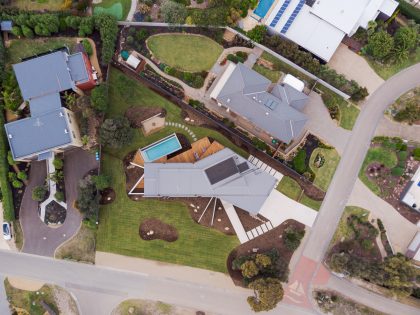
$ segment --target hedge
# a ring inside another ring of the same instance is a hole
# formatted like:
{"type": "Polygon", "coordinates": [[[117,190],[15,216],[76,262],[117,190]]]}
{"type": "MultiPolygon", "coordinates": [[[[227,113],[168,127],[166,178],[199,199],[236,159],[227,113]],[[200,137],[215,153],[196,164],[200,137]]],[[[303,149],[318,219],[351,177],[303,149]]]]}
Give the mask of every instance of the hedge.
{"type": "Polygon", "coordinates": [[[398,0],[399,2],[399,8],[401,13],[407,17],[407,18],[412,19],[417,23],[420,24],[420,9],[415,7],[408,3],[404,0],[398,0]]]}

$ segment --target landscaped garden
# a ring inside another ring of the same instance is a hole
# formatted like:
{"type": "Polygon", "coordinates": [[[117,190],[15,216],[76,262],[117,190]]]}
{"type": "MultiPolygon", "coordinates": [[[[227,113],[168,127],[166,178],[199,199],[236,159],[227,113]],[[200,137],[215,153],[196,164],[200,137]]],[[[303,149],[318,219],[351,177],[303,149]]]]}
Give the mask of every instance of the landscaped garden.
{"type": "MultiPolygon", "coordinates": [[[[145,138],[140,129],[135,129],[133,138],[129,145],[117,149],[105,148],[103,157],[102,171],[111,177],[116,197],[115,201],[100,208],[100,223],[97,235],[97,250],[110,252],[209,269],[226,273],[226,259],[229,254],[239,243],[236,236],[228,236],[213,229],[206,228],[195,223],[191,217],[185,203],[179,202],[144,199],[140,201],[134,201],[127,196],[125,188],[126,181],[123,165],[123,160],[127,154],[174,132],[182,133],[182,129],[171,127],[167,127],[145,138]],[[155,219],[174,228],[178,234],[178,240],[171,242],[163,240],[143,240],[139,234],[140,224],[150,219],[155,219]]],[[[166,109],[166,121],[185,123],[181,115],[181,109],[172,103],[115,69],[111,68],[109,80],[109,88],[110,106],[107,114],[108,118],[124,115],[127,109],[134,106],[157,106],[166,109]]],[[[246,157],[247,153],[236,147],[220,134],[213,130],[201,127],[189,126],[198,138],[209,136],[225,146],[246,157]]],[[[193,138],[188,134],[184,134],[191,142],[193,138]]]]}
{"type": "Polygon", "coordinates": [[[313,209],[318,211],[321,207],[322,201],[315,200],[307,196],[297,181],[288,176],[284,176],[277,187],[278,192],[279,191],[288,197],[309,207],[313,209]]]}
{"type": "Polygon", "coordinates": [[[387,112],[392,119],[398,122],[412,124],[416,125],[420,124],[420,87],[418,87],[406,93],[397,99],[387,110],[387,112]]]}
{"type": "Polygon", "coordinates": [[[328,191],[327,190],[332,179],[339,162],[340,158],[336,150],[334,149],[322,148],[318,147],[312,152],[309,163],[309,167],[315,175],[315,178],[313,184],[324,191],[328,191]]]}
{"type": "Polygon", "coordinates": [[[107,14],[113,15],[117,20],[125,20],[130,10],[131,5],[131,1],[129,0],[103,0],[98,3],[94,4],[93,5],[93,10],[94,14],[106,13],[107,14]]]}
{"type": "Polygon", "coordinates": [[[223,47],[208,37],[198,35],[178,34],[163,34],[161,35],[155,35],[148,38],[147,43],[148,47],[151,51],[154,57],[160,61],[170,66],[178,69],[182,71],[193,72],[209,71],[215,63],[217,59],[223,51],[223,47]]]}

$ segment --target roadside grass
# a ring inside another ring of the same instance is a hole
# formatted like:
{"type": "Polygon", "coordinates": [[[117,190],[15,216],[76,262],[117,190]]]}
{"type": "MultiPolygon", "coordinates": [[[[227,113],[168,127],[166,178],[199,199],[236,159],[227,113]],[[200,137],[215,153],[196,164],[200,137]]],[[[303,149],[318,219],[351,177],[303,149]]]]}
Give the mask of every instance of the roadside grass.
{"type": "Polygon", "coordinates": [[[276,83],[279,81],[281,73],[280,71],[272,70],[265,67],[261,65],[256,64],[253,66],[253,70],[259,73],[270,80],[274,83],[276,83]]]}
{"type": "Polygon", "coordinates": [[[392,168],[397,165],[398,161],[397,156],[395,152],[383,147],[374,147],[369,149],[359,172],[359,177],[366,186],[374,193],[379,196],[381,195],[381,190],[379,186],[375,183],[369,180],[366,174],[366,169],[371,163],[376,162],[382,164],[388,168],[392,168]]]}
{"type": "Polygon", "coordinates": [[[415,64],[420,62],[420,47],[418,47],[416,51],[411,54],[410,54],[408,59],[401,63],[395,64],[390,64],[388,65],[379,63],[365,56],[365,58],[374,71],[381,77],[385,80],[389,79],[392,76],[406,68],[407,68],[415,64]]]}
{"type": "Polygon", "coordinates": [[[293,178],[284,175],[276,189],[288,197],[315,210],[317,211],[321,208],[322,201],[314,200],[306,195],[303,191],[299,184],[293,178]]]}
{"type": "Polygon", "coordinates": [[[153,314],[176,315],[184,312],[190,314],[196,313],[191,309],[185,309],[187,308],[177,306],[175,307],[172,305],[164,303],[160,301],[156,301],[137,299],[130,299],[124,301],[118,305],[113,314],[117,315],[134,314],[153,314]],[[130,312],[130,310],[134,309],[134,312],[130,312]]]}
{"type": "MultiPolygon", "coordinates": [[[[123,115],[128,108],[134,106],[140,106],[161,107],[166,110],[166,121],[186,124],[181,115],[181,109],[177,106],[149,89],[140,83],[126,76],[121,71],[111,67],[109,79],[109,89],[110,107],[107,113],[107,117],[114,117],[119,115],[123,115]]],[[[106,148],[105,151],[121,159],[131,152],[156,141],[163,137],[175,132],[182,133],[191,141],[193,141],[191,136],[182,129],[174,127],[165,127],[164,129],[147,137],[144,136],[140,129],[135,130],[134,138],[131,144],[120,149],[114,149],[106,148]]],[[[218,132],[214,130],[206,128],[187,125],[194,132],[198,139],[208,136],[216,140],[223,145],[231,149],[245,158],[249,156],[247,152],[239,148],[218,132]]]]}
{"type": "Polygon", "coordinates": [[[359,217],[363,217],[366,221],[368,219],[369,211],[365,209],[359,207],[353,206],[347,206],[344,211],[340,220],[338,226],[334,235],[331,242],[330,247],[333,247],[336,243],[341,241],[342,239],[347,240],[354,238],[354,232],[351,227],[347,224],[347,220],[351,215],[355,215],[359,217]]]}
{"type": "Polygon", "coordinates": [[[312,153],[310,158],[309,165],[310,169],[314,172],[315,178],[313,184],[322,190],[326,192],[334,175],[336,169],[340,160],[340,157],[336,150],[334,149],[316,148],[312,153]],[[322,155],[325,159],[324,163],[321,167],[317,168],[314,163],[316,158],[318,154],[322,155]]]}
{"type": "Polygon", "coordinates": [[[45,311],[39,302],[43,301],[50,306],[53,311],[58,315],[58,308],[54,299],[53,290],[49,285],[45,285],[40,289],[36,291],[28,291],[14,288],[6,278],[4,284],[6,292],[7,299],[12,306],[25,310],[28,314],[35,315],[44,315],[45,311]]]}
{"type": "Polygon", "coordinates": [[[41,53],[45,52],[65,46],[69,47],[70,51],[73,51],[76,45],[76,38],[68,37],[51,37],[47,38],[25,39],[17,39],[11,40],[10,46],[7,50],[7,63],[12,64],[20,62],[22,58],[26,58],[41,53]]]}
{"type": "Polygon", "coordinates": [[[128,198],[125,189],[125,176],[121,160],[108,154],[103,154],[102,168],[105,173],[111,176],[113,185],[112,186],[116,193],[116,199],[113,203],[101,207],[100,214],[100,224],[97,233],[97,250],[150,259],[212,270],[227,273],[226,260],[229,254],[239,243],[237,236],[228,236],[216,230],[204,227],[193,221],[185,204],[181,202],[165,201],[146,198],[140,201],[134,201],[128,198]],[[174,242],[168,242],[161,240],[146,241],[141,239],[139,235],[139,226],[142,221],[151,218],[156,218],[177,229],[179,236],[178,240],[174,242]]]}
{"type": "Polygon", "coordinates": [[[62,10],[62,6],[64,2],[63,0],[35,0],[37,1],[31,0],[14,0],[13,2],[12,0],[10,6],[16,7],[22,10],[33,11],[49,10],[50,11],[58,11],[62,10]]]}
{"type": "Polygon", "coordinates": [[[23,245],[23,233],[21,225],[19,220],[17,219],[15,220],[14,220],[12,224],[13,226],[13,234],[14,240],[16,247],[19,251],[22,249],[23,245]]]}
{"type": "MultiPolygon", "coordinates": [[[[355,122],[360,111],[358,107],[352,104],[330,90],[323,86],[317,83],[316,89],[322,91],[322,93],[328,95],[329,100],[333,103],[329,104],[325,104],[328,108],[328,105],[337,105],[340,112],[340,118],[339,123],[340,127],[348,130],[352,130],[355,122]]],[[[269,79],[272,80],[269,76],[273,76],[272,72],[282,72],[285,74],[290,74],[306,82],[307,86],[311,87],[315,82],[314,80],[280,60],[274,56],[266,52],[262,53],[261,58],[273,63],[274,71],[261,66],[264,70],[260,72],[255,69],[253,69],[265,76],[269,79]],[[267,71],[267,73],[263,71],[267,71]]]]}
{"type": "Polygon", "coordinates": [[[82,223],[80,229],[76,235],[70,240],[58,248],[55,254],[55,258],[62,259],[66,259],[80,262],[95,263],[95,256],[96,240],[95,242],[96,234],[96,230],[89,227],[85,224],[82,223]]]}
{"type": "Polygon", "coordinates": [[[207,71],[211,69],[223,51],[223,47],[208,37],[195,35],[181,34],[164,34],[151,36],[147,40],[147,46],[155,58],[168,65],[183,71],[194,72],[207,71]]]}
{"type": "Polygon", "coordinates": [[[128,14],[130,10],[131,5],[131,1],[129,0],[102,0],[101,2],[97,4],[93,4],[93,10],[94,14],[105,13],[107,13],[114,16],[117,20],[126,20],[128,14]]]}

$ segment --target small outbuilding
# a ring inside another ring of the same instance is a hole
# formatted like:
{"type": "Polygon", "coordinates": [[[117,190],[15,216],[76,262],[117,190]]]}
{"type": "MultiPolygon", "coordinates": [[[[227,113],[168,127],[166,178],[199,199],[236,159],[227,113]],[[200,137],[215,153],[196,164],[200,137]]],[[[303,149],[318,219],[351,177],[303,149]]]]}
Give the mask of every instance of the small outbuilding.
{"type": "Polygon", "coordinates": [[[283,83],[287,84],[300,92],[303,92],[305,85],[303,81],[302,81],[290,74],[287,74],[284,78],[283,83]]]}
{"type": "Polygon", "coordinates": [[[136,57],[132,54],[131,54],[126,61],[129,66],[136,70],[140,64],[141,62],[141,60],[136,57]]]}

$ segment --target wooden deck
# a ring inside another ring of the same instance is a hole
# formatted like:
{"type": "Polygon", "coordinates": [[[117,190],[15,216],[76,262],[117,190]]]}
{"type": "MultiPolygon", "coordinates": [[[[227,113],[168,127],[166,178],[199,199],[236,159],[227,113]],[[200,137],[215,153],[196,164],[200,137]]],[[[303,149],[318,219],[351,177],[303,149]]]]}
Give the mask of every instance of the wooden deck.
{"type": "MultiPolygon", "coordinates": [[[[132,161],[132,163],[133,163],[142,167],[144,166],[144,160],[139,150],[138,149],[132,161]]],[[[159,163],[163,163],[167,162],[167,158],[166,156],[152,162],[159,163]]]]}
{"type": "Polygon", "coordinates": [[[197,161],[200,157],[211,145],[210,141],[207,137],[197,140],[191,144],[191,149],[180,154],[168,160],[168,162],[173,163],[193,163],[197,161]]]}
{"type": "Polygon", "coordinates": [[[200,157],[200,159],[206,158],[207,157],[224,149],[224,146],[219,143],[216,141],[214,141],[200,157]]]}
{"type": "Polygon", "coordinates": [[[136,188],[143,189],[144,189],[144,178],[137,184],[136,188]]]}

